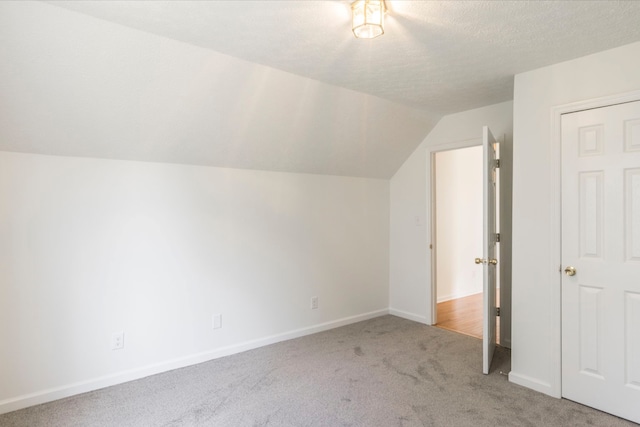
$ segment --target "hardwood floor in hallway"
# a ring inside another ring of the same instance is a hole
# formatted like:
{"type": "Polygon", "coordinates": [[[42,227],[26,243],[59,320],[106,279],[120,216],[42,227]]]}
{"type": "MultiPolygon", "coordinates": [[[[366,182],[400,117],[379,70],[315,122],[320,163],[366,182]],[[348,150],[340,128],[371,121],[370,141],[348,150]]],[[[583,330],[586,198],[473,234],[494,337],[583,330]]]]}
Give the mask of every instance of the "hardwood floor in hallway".
{"type": "MultiPolygon", "coordinates": [[[[437,304],[437,327],[472,336],[477,338],[482,339],[483,329],[483,293],[478,293],[470,296],[442,302],[437,304]]],[[[497,337],[496,341],[499,342],[499,316],[497,319],[497,337]]]]}

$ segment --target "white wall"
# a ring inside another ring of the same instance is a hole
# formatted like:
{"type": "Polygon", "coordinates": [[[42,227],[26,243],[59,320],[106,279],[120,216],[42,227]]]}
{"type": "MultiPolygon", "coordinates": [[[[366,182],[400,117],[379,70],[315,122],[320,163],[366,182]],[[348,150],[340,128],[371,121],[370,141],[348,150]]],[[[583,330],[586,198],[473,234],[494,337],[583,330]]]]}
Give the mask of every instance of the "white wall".
{"type": "Polygon", "coordinates": [[[431,285],[431,255],[429,249],[431,243],[430,218],[428,207],[430,188],[430,162],[428,158],[431,151],[448,148],[462,141],[479,140],[482,136],[482,126],[488,125],[496,137],[505,136],[505,140],[501,147],[502,164],[501,169],[502,184],[501,189],[501,254],[500,272],[502,279],[501,298],[502,302],[501,343],[510,347],[510,311],[508,303],[511,299],[510,294],[511,263],[509,258],[511,243],[511,163],[512,105],[510,101],[443,117],[420,145],[391,179],[390,262],[390,311],[394,314],[431,325],[433,319],[431,285]]]}
{"type": "Polygon", "coordinates": [[[0,411],[4,412],[28,405],[194,363],[268,343],[387,313],[389,264],[389,180],[284,173],[0,152],[0,411]],[[111,334],[120,330],[125,332],[125,349],[110,350],[111,334]],[[212,316],[221,312],[223,329],[212,331],[212,316]],[[310,310],[310,297],[319,296],[319,310],[310,310]]]}
{"type": "Polygon", "coordinates": [[[511,381],[559,397],[561,392],[560,347],[560,231],[558,222],[560,213],[559,183],[559,145],[553,142],[552,113],[554,108],[595,98],[610,96],[640,89],[640,42],[518,75],[515,79],[514,103],[513,254],[513,317],[512,322],[513,340],[511,381]]]}
{"type": "Polygon", "coordinates": [[[483,292],[482,269],[470,261],[477,257],[482,257],[483,225],[483,154],[481,145],[473,147],[439,152],[435,155],[436,234],[434,246],[437,250],[436,265],[437,301],[441,302],[483,292]]]}

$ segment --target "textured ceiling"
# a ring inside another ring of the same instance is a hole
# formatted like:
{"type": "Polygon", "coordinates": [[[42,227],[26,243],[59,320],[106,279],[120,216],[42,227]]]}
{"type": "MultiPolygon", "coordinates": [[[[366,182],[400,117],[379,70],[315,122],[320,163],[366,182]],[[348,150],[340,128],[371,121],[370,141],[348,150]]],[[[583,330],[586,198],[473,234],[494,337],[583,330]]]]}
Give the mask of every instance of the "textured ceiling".
{"type": "Polygon", "coordinates": [[[0,1],[0,150],[72,156],[79,156],[389,179],[444,115],[512,99],[514,74],[640,40],[640,2],[615,2],[389,1],[385,36],[372,40],[356,40],[350,30],[350,5],[349,1],[0,1]]]}
{"type": "Polygon", "coordinates": [[[107,20],[221,52],[250,61],[440,114],[448,114],[512,99],[514,74],[640,40],[640,1],[405,1],[389,0],[385,36],[372,40],[356,40],[350,31],[350,1],[122,1],[55,1],[51,3],[107,20]]]}

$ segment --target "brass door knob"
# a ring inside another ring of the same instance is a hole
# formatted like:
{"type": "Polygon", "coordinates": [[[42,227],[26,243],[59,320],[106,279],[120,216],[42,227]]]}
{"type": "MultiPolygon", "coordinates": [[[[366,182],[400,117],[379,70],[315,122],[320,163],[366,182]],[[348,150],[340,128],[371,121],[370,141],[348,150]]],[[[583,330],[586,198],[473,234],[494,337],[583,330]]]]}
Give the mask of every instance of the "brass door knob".
{"type": "Polygon", "coordinates": [[[566,275],[571,276],[577,275],[576,274],[576,270],[575,268],[571,266],[567,266],[564,271],[566,275]]]}
{"type": "Polygon", "coordinates": [[[486,263],[486,260],[479,258],[475,258],[475,264],[481,264],[486,263]]]}
{"type": "Polygon", "coordinates": [[[497,259],[490,259],[489,262],[489,264],[493,265],[497,265],[498,262],[497,259]]]}

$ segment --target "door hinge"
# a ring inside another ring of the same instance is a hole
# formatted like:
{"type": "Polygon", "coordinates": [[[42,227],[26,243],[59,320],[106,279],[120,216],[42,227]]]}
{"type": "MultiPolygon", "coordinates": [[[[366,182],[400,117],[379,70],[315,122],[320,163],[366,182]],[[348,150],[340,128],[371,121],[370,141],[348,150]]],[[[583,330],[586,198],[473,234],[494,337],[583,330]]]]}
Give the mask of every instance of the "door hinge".
{"type": "Polygon", "coordinates": [[[500,315],[500,307],[496,307],[496,316],[499,317],[500,315]]]}
{"type": "Polygon", "coordinates": [[[495,168],[500,168],[500,159],[496,159],[495,162],[495,168]]]}
{"type": "Polygon", "coordinates": [[[495,240],[498,244],[500,241],[500,233],[496,233],[495,236],[495,240]]]}

